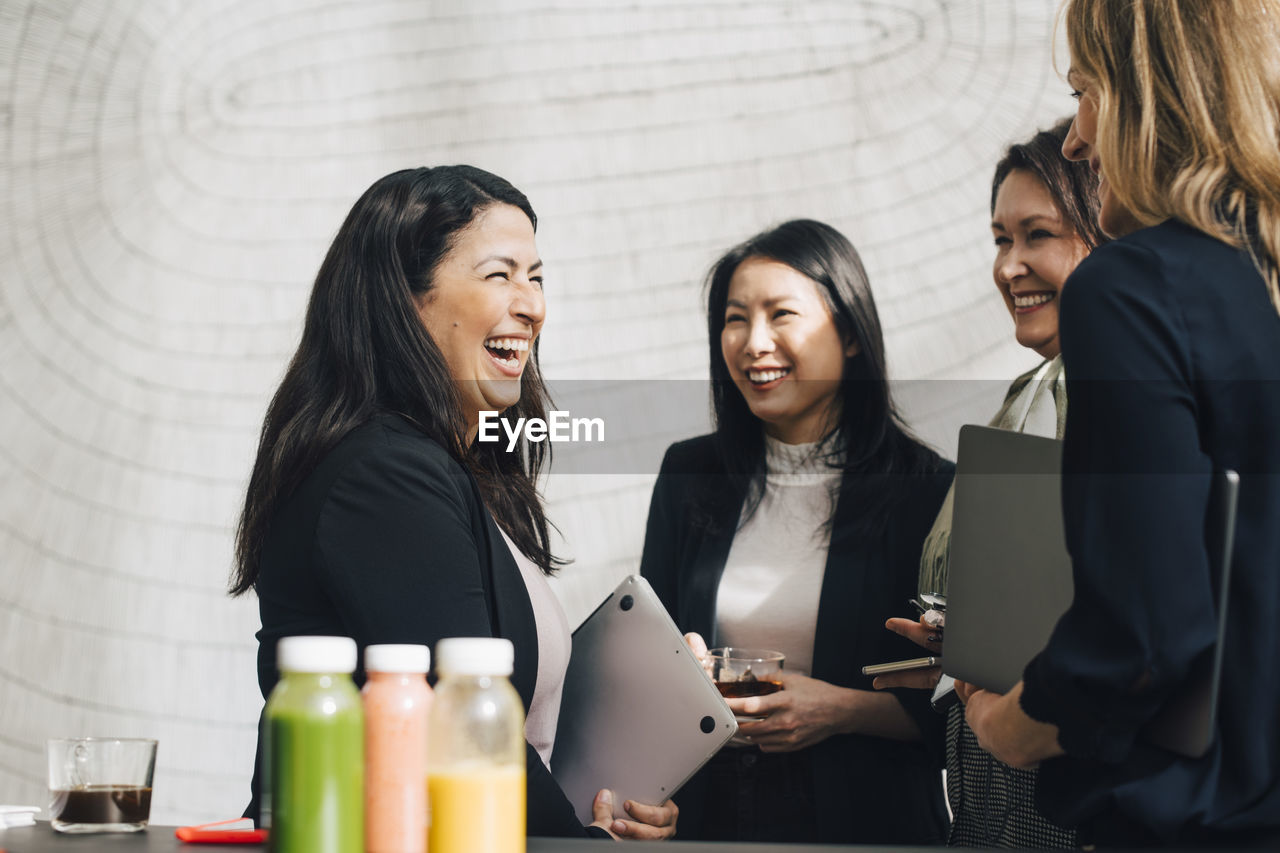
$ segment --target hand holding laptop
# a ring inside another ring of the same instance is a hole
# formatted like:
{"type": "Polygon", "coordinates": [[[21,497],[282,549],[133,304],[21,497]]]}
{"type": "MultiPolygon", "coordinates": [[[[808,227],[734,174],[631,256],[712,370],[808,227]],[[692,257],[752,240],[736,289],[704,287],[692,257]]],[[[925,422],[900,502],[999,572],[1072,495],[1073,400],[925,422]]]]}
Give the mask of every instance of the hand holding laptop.
{"type": "Polygon", "coordinates": [[[709,678],[711,675],[708,654],[709,650],[703,637],[698,632],[688,632],[683,635],[683,639],[695,658],[701,662],[709,678]]]}
{"type": "MultiPolygon", "coordinates": [[[[954,682],[954,688],[960,702],[967,705],[972,697],[983,689],[962,680],[956,679],[954,682]]],[[[1005,695],[993,691],[984,691],[996,696],[1005,695]]]]}
{"type": "Polygon", "coordinates": [[[593,803],[593,825],[602,827],[617,840],[625,839],[638,840],[665,840],[675,836],[679,810],[675,802],[670,800],[660,805],[649,805],[630,800],[624,801],[623,807],[630,819],[613,818],[613,792],[607,789],[601,789],[593,803]]]}
{"type": "Polygon", "coordinates": [[[608,830],[630,838],[651,837],[650,828],[673,828],[676,811],[669,797],[736,732],[737,723],[647,582],[638,576],[628,576],[574,632],[572,653],[563,688],[552,773],[584,824],[598,822],[602,805],[597,794],[602,784],[610,786],[614,822],[608,830]],[[618,822],[637,821],[631,828],[618,822]]]}

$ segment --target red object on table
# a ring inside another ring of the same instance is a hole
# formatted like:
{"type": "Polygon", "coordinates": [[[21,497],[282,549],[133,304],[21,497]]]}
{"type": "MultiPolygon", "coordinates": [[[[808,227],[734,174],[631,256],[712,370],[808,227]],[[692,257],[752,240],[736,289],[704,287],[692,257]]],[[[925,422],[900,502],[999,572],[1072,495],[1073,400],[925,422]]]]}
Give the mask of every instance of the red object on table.
{"type": "Polygon", "coordinates": [[[265,842],[268,837],[268,831],[264,829],[215,829],[226,824],[241,822],[245,818],[237,818],[201,825],[180,827],[175,830],[175,835],[179,840],[189,843],[208,843],[231,844],[237,843],[256,844],[265,842]]]}

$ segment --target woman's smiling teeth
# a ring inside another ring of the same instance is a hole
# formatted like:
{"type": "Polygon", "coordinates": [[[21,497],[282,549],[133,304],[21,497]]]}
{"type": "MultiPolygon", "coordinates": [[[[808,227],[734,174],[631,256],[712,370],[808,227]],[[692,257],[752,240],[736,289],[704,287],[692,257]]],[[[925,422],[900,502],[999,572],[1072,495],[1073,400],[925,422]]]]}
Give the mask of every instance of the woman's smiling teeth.
{"type": "Polygon", "coordinates": [[[1042,292],[1024,295],[1014,295],[1012,298],[1016,308],[1025,308],[1032,307],[1046,303],[1054,298],[1054,294],[1049,292],[1042,292]]]}
{"type": "Polygon", "coordinates": [[[505,366],[514,369],[520,367],[520,362],[518,353],[527,351],[529,347],[529,340],[521,338],[490,338],[483,343],[485,347],[493,358],[505,366]]]}
{"type": "Polygon", "coordinates": [[[781,378],[790,372],[790,368],[773,368],[764,370],[756,369],[748,369],[747,374],[749,381],[755,384],[766,384],[781,378]]]}

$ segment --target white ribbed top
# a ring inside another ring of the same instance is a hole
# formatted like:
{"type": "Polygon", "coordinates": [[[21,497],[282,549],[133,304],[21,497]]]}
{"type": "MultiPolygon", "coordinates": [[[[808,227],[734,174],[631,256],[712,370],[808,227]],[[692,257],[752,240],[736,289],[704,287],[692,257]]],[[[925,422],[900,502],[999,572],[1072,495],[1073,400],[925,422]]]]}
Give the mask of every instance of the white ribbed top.
{"type": "Polygon", "coordinates": [[[716,615],[719,645],[775,649],[786,654],[785,670],[807,673],[811,670],[814,634],[830,536],[829,524],[842,473],[831,466],[834,442],[789,445],[766,436],[766,480],[761,501],[754,514],[734,537],[719,586],[716,615]]]}

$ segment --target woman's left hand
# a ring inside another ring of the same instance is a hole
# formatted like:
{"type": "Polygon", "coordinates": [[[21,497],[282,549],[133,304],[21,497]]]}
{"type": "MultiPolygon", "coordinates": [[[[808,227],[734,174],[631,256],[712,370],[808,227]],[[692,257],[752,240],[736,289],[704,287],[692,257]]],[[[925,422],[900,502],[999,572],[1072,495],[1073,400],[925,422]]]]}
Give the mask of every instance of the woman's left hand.
{"type": "Polygon", "coordinates": [[[965,720],[975,735],[980,747],[1005,764],[1023,769],[1033,769],[1038,762],[1031,761],[1006,749],[1000,734],[1002,727],[999,720],[1001,700],[1005,699],[1004,695],[980,688],[957,680],[955,689],[965,708],[965,720]]]}
{"type": "Polygon", "coordinates": [[[674,801],[668,800],[664,805],[649,805],[627,800],[624,804],[624,809],[633,820],[614,819],[609,829],[617,838],[639,840],[667,840],[675,835],[679,810],[674,801]]]}
{"type": "Polygon", "coordinates": [[[798,750],[818,743],[832,735],[851,730],[851,723],[848,699],[852,691],[817,679],[783,671],[776,678],[783,686],[782,690],[768,695],[726,700],[735,714],[746,716],[766,716],[762,721],[740,723],[738,734],[766,752],[785,752],[798,750]]]}
{"type": "Polygon", "coordinates": [[[1000,694],[957,680],[955,685],[957,694],[965,705],[966,722],[975,734],[980,747],[1004,763],[1019,769],[1034,769],[1042,760],[1064,754],[1057,738],[1057,726],[1033,720],[1022,711],[1019,702],[1023,684],[1019,681],[1008,694],[1000,694]]]}
{"type": "Polygon", "coordinates": [[[960,701],[967,706],[970,698],[982,690],[981,689],[967,682],[955,678],[954,685],[955,691],[960,701]]]}
{"type": "Polygon", "coordinates": [[[992,742],[992,715],[996,702],[1003,698],[1003,694],[976,687],[975,685],[956,679],[954,685],[956,694],[965,709],[966,722],[974,733],[981,748],[999,759],[1004,760],[994,748],[999,748],[992,742]]]}

